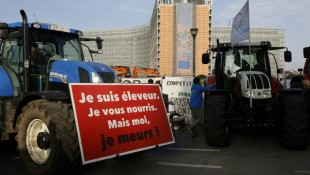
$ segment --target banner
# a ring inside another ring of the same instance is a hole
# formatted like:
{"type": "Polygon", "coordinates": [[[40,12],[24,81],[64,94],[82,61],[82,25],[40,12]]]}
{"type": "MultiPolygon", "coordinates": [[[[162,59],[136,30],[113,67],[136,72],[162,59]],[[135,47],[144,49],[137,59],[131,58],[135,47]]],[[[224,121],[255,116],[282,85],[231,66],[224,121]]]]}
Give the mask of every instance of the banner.
{"type": "Polygon", "coordinates": [[[191,72],[193,68],[193,38],[191,34],[190,30],[193,26],[193,15],[187,15],[195,13],[193,10],[193,4],[191,3],[176,3],[175,6],[175,21],[176,23],[175,34],[174,38],[176,39],[176,49],[174,49],[174,59],[172,60],[175,60],[174,64],[176,67],[175,69],[176,75],[171,75],[171,77],[176,76],[177,76],[177,72],[191,72]]]}
{"type": "Polygon", "coordinates": [[[169,123],[161,94],[157,84],[112,84],[70,83],[70,90],[78,133],[83,164],[89,163],[115,157],[117,154],[122,155],[155,147],[156,145],[160,146],[168,144],[174,143],[174,139],[172,133],[169,123]]]}
{"type": "Polygon", "coordinates": [[[231,45],[232,47],[237,43],[243,40],[249,39],[250,38],[249,23],[249,9],[248,4],[249,2],[247,1],[246,3],[239,12],[233,19],[231,34],[231,45]]]}
{"type": "Polygon", "coordinates": [[[165,77],[162,84],[163,88],[163,93],[168,94],[169,101],[175,102],[174,103],[176,112],[183,116],[185,116],[185,120],[186,124],[192,123],[191,122],[191,117],[192,119],[191,111],[189,106],[189,102],[191,93],[191,88],[193,80],[193,77],[165,77]]]}

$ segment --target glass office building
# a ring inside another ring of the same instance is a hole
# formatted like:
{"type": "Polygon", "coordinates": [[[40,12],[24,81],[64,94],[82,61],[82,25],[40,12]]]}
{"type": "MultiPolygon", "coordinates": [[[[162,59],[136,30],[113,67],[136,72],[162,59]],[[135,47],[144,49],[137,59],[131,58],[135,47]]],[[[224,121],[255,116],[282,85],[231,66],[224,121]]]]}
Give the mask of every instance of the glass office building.
{"type": "MultiPolygon", "coordinates": [[[[196,64],[195,70],[196,74],[208,74],[208,66],[201,64],[201,55],[209,48],[209,44],[211,40],[211,14],[212,0],[156,0],[151,18],[149,23],[137,27],[114,29],[104,29],[83,31],[85,37],[94,37],[99,36],[104,40],[103,45],[103,54],[94,55],[94,61],[103,63],[109,65],[119,66],[140,67],[158,69],[161,75],[172,76],[188,76],[192,75],[193,63],[193,40],[189,30],[192,28],[198,28],[199,30],[196,39],[196,50],[195,54],[196,64]]],[[[85,46],[83,49],[87,61],[92,60],[85,46]]],[[[88,42],[87,44],[91,49],[96,50],[96,44],[88,42]]]]}
{"type": "MultiPolygon", "coordinates": [[[[208,65],[201,64],[201,55],[207,51],[211,46],[216,44],[216,39],[219,38],[221,42],[230,42],[230,27],[212,26],[212,0],[155,0],[155,4],[153,10],[149,23],[137,27],[113,29],[103,29],[83,31],[85,37],[94,37],[98,36],[104,39],[103,44],[103,54],[94,55],[94,61],[103,63],[108,65],[150,68],[154,69],[158,69],[161,75],[170,76],[192,76],[193,68],[193,59],[195,59],[195,74],[198,75],[202,74],[207,75],[211,74],[213,65],[213,61],[208,65]],[[195,40],[195,57],[193,54],[193,39],[190,33],[190,28],[198,28],[198,33],[195,40]]],[[[251,41],[264,40],[271,41],[273,46],[285,46],[285,29],[251,27],[251,41]]],[[[275,54],[279,60],[277,64],[284,69],[283,52],[277,50],[275,54]]],[[[86,47],[83,47],[87,62],[91,60],[90,54],[88,52],[86,47]]],[[[87,42],[91,49],[96,50],[96,43],[87,42]]],[[[275,71],[275,64],[271,70],[275,71]]]]}

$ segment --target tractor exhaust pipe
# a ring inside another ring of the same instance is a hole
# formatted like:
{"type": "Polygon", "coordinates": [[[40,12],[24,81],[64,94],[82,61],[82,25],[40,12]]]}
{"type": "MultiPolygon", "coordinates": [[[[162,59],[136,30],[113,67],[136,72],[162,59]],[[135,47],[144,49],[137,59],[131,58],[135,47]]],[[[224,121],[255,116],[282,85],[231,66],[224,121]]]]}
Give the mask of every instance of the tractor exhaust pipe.
{"type": "Polygon", "coordinates": [[[30,68],[29,51],[28,33],[28,27],[29,29],[27,18],[27,16],[24,10],[20,10],[20,14],[21,14],[23,20],[22,27],[23,45],[23,53],[24,73],[24,92],[26,93],[31,91],[30,86],[30,68]]]}
{"type": "Polygon", "coordinates": [[[220,89],[222,88],[221,79],[222,78],[221,71],[222,68],[220,67],[221,63],[220,58],[221,60],[220,52],[220,48],[219,39],[217,39],[217,47],[216,62],[215,61],[216,65],[214,66],[218,69],[215,69],[215,77],[216,85],[216,89],[220,89]]]}

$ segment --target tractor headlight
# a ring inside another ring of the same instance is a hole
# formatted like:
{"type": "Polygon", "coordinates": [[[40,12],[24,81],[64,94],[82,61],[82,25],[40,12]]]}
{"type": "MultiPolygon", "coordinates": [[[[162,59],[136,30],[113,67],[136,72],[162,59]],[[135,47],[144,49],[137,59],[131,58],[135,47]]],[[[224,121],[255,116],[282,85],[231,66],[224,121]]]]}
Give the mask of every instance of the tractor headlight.
{"type": "Polygon", "coordinates": [[[83,36],[83,33],[82,32],[77,30],[76,33],[78,36],[83,36]]]}
{"type": "Polygon", "coordinates": [[[270,90],[267,90],[263,91],[263,97],[271,97],[271,91],[270,90]]]}
{"type": "Polygon", "coordinates": [[[248,97],[252,96],[252,98],[255,94],[255,92],[253,89],[252,91],[248,90],[243,90],[243,95],[244,97],[248,97]]]}
{"type": "Polygon", "coordinates": [[[31,25],[33,26],[31,27],[37,28],[37,29],[41,28],[40,24],[35,23],[31,25]]]}
{"type": "Polygon", "coordinates": [[[102,83],[101,79],[100,79],[99,75],[94,72],[92,72],[92,82],[95,83],[102,83]]]}

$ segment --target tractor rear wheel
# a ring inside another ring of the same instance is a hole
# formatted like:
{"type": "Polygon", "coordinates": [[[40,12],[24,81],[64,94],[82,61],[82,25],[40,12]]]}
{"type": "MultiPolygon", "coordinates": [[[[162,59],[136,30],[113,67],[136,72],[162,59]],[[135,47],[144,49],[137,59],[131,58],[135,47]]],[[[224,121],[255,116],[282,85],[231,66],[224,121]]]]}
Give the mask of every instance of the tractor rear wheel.
{"type": "Polygon", "coordinates": [[[309,117],[307,113],[307,109],[306,102],[303,96],[301,95],[283,95],[280,101],[282,102],[282,110],[283,114],[282,127],[282,131],[281,146],[286,149],[303,150],[307,149],[308,143],[309,129],[308,131],[309,123],[309,117]]]}
{"type": "Polygon", "coordinates": [[[52,102],[45,100],[36,100],[29,103],[22,109],[22,113],[18,116],[17,125],[18,134],[16,137],[18,144],[18,150],[22,161],[28,174],[61,174],[70,170],[76,165],[81,162],[79,146],[76,127],[74,120],[74,117],[71,105],[60,102],[52,102]]]}
{"type": "Polygon", "coordinates": [[[230,142],[230,134],[229,127],[226,121],[225,117],[227,109],[226,105],[227,97],[222,95],[213,95],[208,97],[207,97],[205,105],[204,116],[204,120],[205,124],[204,126],[206,143],[210,146],[222,147],[226,147],[229,146],[230,142]]]}

